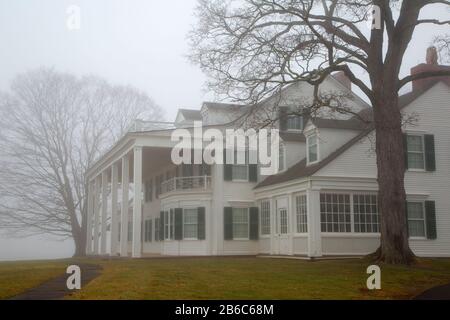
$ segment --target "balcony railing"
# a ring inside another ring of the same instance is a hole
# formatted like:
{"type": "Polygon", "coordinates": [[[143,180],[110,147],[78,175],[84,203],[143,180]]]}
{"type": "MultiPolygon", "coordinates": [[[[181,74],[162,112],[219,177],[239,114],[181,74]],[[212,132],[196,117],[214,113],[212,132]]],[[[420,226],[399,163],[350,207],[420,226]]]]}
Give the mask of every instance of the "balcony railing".
{"type": "Polygon", "coordinates": [[[166,181],[161,184],[161,194],[163,194],[177,191],[196,190],[209,190],[211,186],[211,176],[195,176],[193,177],[177,177],[166,181]]]}
{"type": "Polygon", "coordinates": [[[131,132],[145,132],[150,131],[167,130],[174,129],[176,128],[175,123],[169,122],[147,121],[139,120],[135,120],[133,124],[130,127],[128,131],[131,132]]]}

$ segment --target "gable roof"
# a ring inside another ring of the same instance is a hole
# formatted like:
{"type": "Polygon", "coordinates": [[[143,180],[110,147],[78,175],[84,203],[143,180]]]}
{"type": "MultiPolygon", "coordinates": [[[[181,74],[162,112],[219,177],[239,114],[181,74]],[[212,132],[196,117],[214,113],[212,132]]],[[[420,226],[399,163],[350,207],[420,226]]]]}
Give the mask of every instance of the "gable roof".
{"type": "MultiPolygon", "coordinates": [[[[308,166],[306,158],[301,160],[296,164],[285,171],[268,177],[258,184],[253,188],[256,189],[286,182],[293,180],[307,177],[312,175],[330,163],[335,159],[346,151],[355,144],[366,136],[375,129],[373,123],[368,125],[363,131],[333,152],[327,157],[318,163],[308,166]]],[[[438,83],[439,81],[427,87],[422,90],[408,93],[399,97],[399,106],[402,110],[404,108],[418,98],[432,87],[438,83]]],[[[442,82],[449,86],[450,86],[447,82],[442,82]]]]}
{"type": "Polygon", "coordinates": [[[306,157],[299,162],[285,171],[278,174],[270,176],[255,186],[254,190],[255,189],[277,184],[293,180],[310,176],[318,171],[334,160],[336,158],[343,153],[373,130],[373,128],[371,128],[363,131],[336,150],[332,153],[326,158],[318,163],[311,165],[307,166],[307,162],[306,157]]]}
{"type": "Polygon", "coordinates": [[[179,109],[178,112],[183,115],[184,119],[187,120],[197,120],[201,121],[202,119],[201,113],[200,110],[184,109],[179,109]]]}

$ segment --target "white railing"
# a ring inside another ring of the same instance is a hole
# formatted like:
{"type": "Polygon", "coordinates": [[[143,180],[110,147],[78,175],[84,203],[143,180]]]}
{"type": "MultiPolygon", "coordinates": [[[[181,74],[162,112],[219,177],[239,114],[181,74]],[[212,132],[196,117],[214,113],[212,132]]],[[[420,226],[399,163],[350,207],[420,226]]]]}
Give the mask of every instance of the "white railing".
{"type": "Polygon", "coordinates": [[[130,127],[128,131],[131,132],[144,132],[148,131],[167,130],[174,129],[176,128],[175,123],[169,122],[148,121],[140,120],[135,120],[133,124],[130,127]]]}
{"type": "Polygon", "coordinates": [[[161,184],[161,194],[177,191],[186,190],[193,190],[197,189],[209,190],[211,186],[211,176],[196,176],[192,177],[177,177],[166,181],[161,184]]]}

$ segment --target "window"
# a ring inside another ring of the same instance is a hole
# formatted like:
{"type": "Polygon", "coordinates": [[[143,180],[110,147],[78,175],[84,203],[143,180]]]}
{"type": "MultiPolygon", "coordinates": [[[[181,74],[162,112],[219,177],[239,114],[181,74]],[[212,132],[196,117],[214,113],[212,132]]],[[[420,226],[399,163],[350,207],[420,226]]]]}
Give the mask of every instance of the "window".
{"type": "Polygon", "coordinates": [[[129,221],[128,224],[128,234],[127,238],[128,242],[132,241],[133,235],[133,228],[132,221],[129,221]]]}
{"type": "Polygon", "coordinates": [[[170,229],[170,218],[169,213],[170,212],[166,211],[164,213],[164,232],[165,240],[170,240],[169,227],[170,229]]]}
{"type": "Polygon", "coordinates": [[[424,202],[407,202],[408,223],[409,237],[426,237],[425,228],[425,223],[424,202]]]}
{"type": "Polygon", "coordinates": [[[198,214],[197,209],[184,209],[183,216],[183,238],[186,239],[198,239],[198,214]]]}
{"type": "Polygon", "coordinates": [[[331,194],[325,193],[320,195],[321,223],[321,232],[352,232],[351,223],[351,217],[350,194],[331,194]]]}
{"type": "Polygon", "coordinates": [[[155,190],[155,198],[158,199],[160,194],[161,194],[161,184],[163,183],[164,177],[165,176],[161,175],[155,178],[155,185],[156,183],[155,190]]]}
{"type": "Polygon", "coordinates": [[[408,159],[407,160],[409,169],[425,169],[425,162],[424,141],[423,136],[419,135],[407,135],[407,155],[408,159]]]}
{"type": "Polygon", "coordinates": [[[271,232],[270,213],[270,201],[266,200],[265,200],[261,202],[261,234],[264,235],[269,235],[271,232]]]}
{"type": "Polygon", "coordinates": [[[153,180],[151,179],[147,181],[146,180],[145,187],[145,200],[146,202],[150,202],[152,201],[153,191],[153,180]]]}
{"type": "Polygon", "coordinates": [[[303,130],[303,118],[302,116],[294,115],[290,115],[287,119],[287,130],[296,130],[300,131],[303,130]]]}
{"type": "Polygon", "coordinates": [[[152,220],[145,220],[144,229],[144,241],[147,242],[152,242],[152,220]]]}
{"type": "Polygon", "coordinates": [[[247,166],[248,160],[248,154],[246,151],[245,156],[245,163],[247,164],[236,164],[238,163],[238,159],[237,155],[238,153],[236,149],[234,152],[234,163],[235,163],[232,168],[232,180],[248,180],[248,164],[247,166]]]}
{"type": "Polygon", "coordinates": [[[174,209],[170,209],[170,239],[172,240],[174,239],[175,227],[175,211],[174,209]]]}
{"type": "Polygon", "coordinates": [[[300,195],[295,197],[296,207],[296,217],[297,229],[297,233],[306,233],[308,232],[307,223],[307,199],[306,195],[300,195]]]}
{"type": "Polygon", "coordinates": [[[287,234],[288,232],[288,218],[287,209],[283,208],[282,207],[279,211],[280,227],[279,225],[280,231],[279,229],[280,234],[287,234]]]}
{"type": "Polygon", "coordinates": [[[279,171],[284,171],[285,169],[285,147],[283,143],[280,143],[279,146],[279,171]]]}
{"type": "Polygon", "coordinates": [[[308,150],[308,163],[313,163],[318,161],[318,141],[317,134],[313,134],[307,138],[308,150]]]}
{"type": "Polygon", "coordinates": [[[380,226],[379,224],[380,220],[378,210],[377,199],[377,195],[359,194],[354,194],[353,197],[354,221],[354,231],[361,233],[376,233],[380,232],[380,226]]]}
{"type": "Polygon", "coordinates": [[[159,241],[160,239],[160,218],[155,218],[155,241],[159,241]]]}
{"type": "Polygon", "coordinates": [[[233,239],[248,239],[249,237],[249,221],[248,208],[233,208],[232,216],[233,226],[233,239]]]}

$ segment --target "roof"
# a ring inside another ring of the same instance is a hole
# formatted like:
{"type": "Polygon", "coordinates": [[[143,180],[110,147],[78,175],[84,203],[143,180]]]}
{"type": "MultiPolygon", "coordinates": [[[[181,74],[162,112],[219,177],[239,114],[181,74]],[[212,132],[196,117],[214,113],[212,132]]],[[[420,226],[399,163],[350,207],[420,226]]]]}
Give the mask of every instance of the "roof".
{"type": "Polygon", "coordinates": [[[309,166],[308,167],[306,157],[299,162],[285,171],[278,174],[270,176],[258,184],[256,185],[255,189],[264,187],[289,181],[310,176],[331,162],[336,158],[343,153],[373,130],[373,127],[363,131],[329,155],[328,157],[318,163],[309,166]]]}
{"type": "Polygon", "coordinates": [[[362,130],[366,128],[367,124],[362,121],[361,120],[356,118],[352,118],[348,120],[329,119],[317,118],[310,119],[316,127],[319,128],[342,129],[362,130]]]}
{"type": "Polygon", "coordinates": [[[289,142],[306,142],[306,139],[303,133],[298,132],[280,132],[279,134],[281,139],[284,141],[289,142]]]}
{"type": "Polygon", "coordinates": [[[235,110],[240,109],[244,107],[247,107],[247,105],[236,104],[228,103],[207,102],[206,101],[205,103],[204,101],[203,106],[208,108],[211,109],[233,109],[235,110]]]}
{"type": "MultiPolygon", "coordinates": [[[[336,150],[327,157],[318,163],[308,166],[306,158],[301,160],[296,164],[285,171],[278,174],[270,176],[255,186],[255,189],[290,181],[293,180],[307,177],[312,175],[330,163],[367,135],[374,130],[374,124],[370,124],[363,131],[343,145],[336,150]]],[[[408,93],[399,97],[399,107],[402,109],[411,103],[434,86],[437,82],[432,85],[420,90],[408,93]]],[[[322,122],[323,125],[329,122],[322,122]]],[[[319,121],[325,120],[323,118],[319,121]]],[[[315,119],[316,122],[319,119],[315,119]]],[[[445,81],[444,83],[448,85],[445,81]]]]}
{"type": "Polygon", "coordinates": [[[184,109],[179,109],[179,111],[178,112],[182,114],[185,120],[197,120],[201,121],[202,120],[202,116],[200,110],[184,109]]]}

